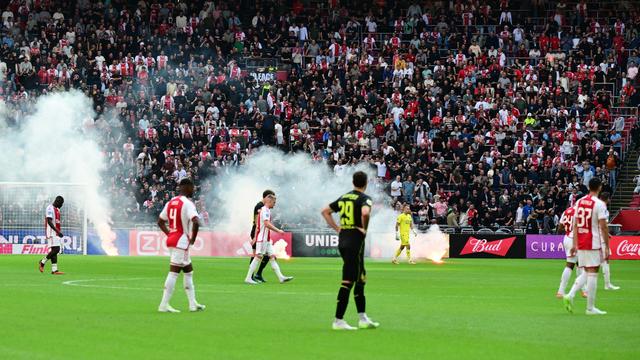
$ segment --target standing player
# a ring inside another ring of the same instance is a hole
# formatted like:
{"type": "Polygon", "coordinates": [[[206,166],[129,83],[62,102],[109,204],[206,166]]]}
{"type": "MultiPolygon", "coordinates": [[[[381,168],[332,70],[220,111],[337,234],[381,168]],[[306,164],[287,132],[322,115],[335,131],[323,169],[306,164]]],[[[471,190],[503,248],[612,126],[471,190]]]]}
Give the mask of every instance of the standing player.
{"type": "Polygon", "coordinates": [[[264,257],[270,258],[271,265],[278,278],[281,283],[288,282],[294,278],[282,274],[273,251],[272,244],[270,238],[270,232],[273,231],[280,233],[284,233],[284,231],[276,227],[271,221],[271,209],[276,205],[276,198],[275,194],[269,194],[264,199],[264,206],[258,211],[258,220],[256,228],[256,254],[251,263],[245,280],[246,283],[254,285],[259,283],[252,279],[256,270],[264,257]]]}
{"type": "Polygon", "coordinates": [[[570,251],[570,256],[575,256],[576,252],[579,265],[586,271],[579,276],[568,294],[563,297],[563,303],[569,312],[573,313],[573,300],[576,293],[586,282],[587,288],[587,315],[603,315],[607,313],[595,307],[598,274],[602,253],[600,246],[604,244],[606,254],[608,254],[609,241],[607,223],[607,212],[606,205],[597,197],[603,184],[599,178],[594,177],[589,182],[589,194],[583,197],[576,202],[572,228],[573,232],[573,242],[570,251]]]}
{"type": "Polygon", "coordinates": [[[159,216],[158,225],[167,236],[167,244],[170,254],[170,268],[165,283],[163,295],[158,311],[176,313],[181,312],[170,306],[169,302],[172,296],[178,276],[181,270],[184,274],[184,287],[189,303],[189,311],[203,311],[206,307],[196,301],[195,290],[193,280],[193,268],[189,253],[189,246],[195,244],[200,224],[195,204],[190,200],[194,192],[194,184],[190,179],[184,178],[178,182],[180,195],[170,200],[165,206],[159,216]]]}
{"type": "MultiPolygon", "coordinates": [[[[612,284],[610,278],[611,274],[610,273],[610,265],[608,259],[610,255],[610,249],[608,246],[606,248],[604,243],[601,244],[603,262],[602,263],[602,267],[605,284],[604,289],[607,290],[618,290],[621,288],[612,284]],[[605,250],[609,252],[609,253],[606,253],[605,250]]],[[[602,192],[599,197],[608,207],[610,198],[610,193],[606,192],[602,192]]],[[[606,215],[607,223],[608,225],[609,213],[607,208],[606,215]]]]}
{"type": "MultiPolygon", "coordinates": [[[[574,207],[568,207],[563,213],[559,222],[557,232],[565,232],[565,235],[563,239],[563,245],[566,255],[566,265],[561,276],[560,284],[557,292],[556,297],[561,299],[565,296],[565,291],[573,270],[577,262],[577,256],[572,256],[570,252],[573,245],[573,237],[572,233],[573,219],[575,212],[574,207]]],[[[579,277],[582,271],[578,266],[577,273],[579,277]]],[[[586,293],[584,290],[581,295],[586,298],[586,293]]]]}
{"type": "MultiPolygon", "coordinates": [[[[250,260],[250,265],[253,260],[255,256],[256,244],[256,225],[258,222],[258,216],[260,209],[264,206],[265,198],[270,195],[276,195],[272,190],[265,190],[263,193],[263,199],[255,205],[253,215],[253,223],[250,235],[251,236],[252,246],[254,253],[250,260]]],[[[262,283],[266,282],[262,275],[264,269],[269,261],[269,257],[263,257],[258,269],[252,280],[262,283]]]]}
{"type": "Polygon", "coordinates": [[[396,252],[395,256],[392,261],[393,264],[398,264],[398,258],[401,254],[402,250],[406,248],[406,253],[408,260],[410,264],[416,264],[411,258],[411,249],[409,240],[410,238],[410,232],[413,231],[414,235],[416,234],[414,229],[410,206],[408,205],[404,205],[403,212],[398,217],[396,223],[396,229],[397,235],[396,240],[400,240],[401,244],[399,248],[396,252]]]}
{"type": "Polygon", "coordinates": [[[343,319],[349,300],[351,289],[354,288],[354,298],[359,317],[359,328],[365,328],[370,329],[377,328],[380,324],[369,319],[365,311],[366,303],[364,291],[366,280],[366,271],[364,265],[364,252],[366,232],[368,227],[372,204],[371,198],[364,193],[367,187],[367,174],[361,171],[354,172],[353,179],[354,190],[345,194],[322,210],[322,214],[325,220],[339,235],[339,251],[343,260],[342,275],[342,281],[337,298],[337,305],[334,322],[332,326],[334,330],[358,330],[351,326],[343,319]],[[340,226],[337,225],[332,216],[333,212],[339,212],[340,218],[340,226]]]}
{"type": "Polygon", "coordinates": [[[51,260],[52,275],[63,275],[63,272],[58,271],[57,260],[57,256],[61,250],[61,239],[64,235],[61,231],[61,221],[60,210],[64,203],[64,200],[62,196],[57,196],[52,204],[48,205],[46,209],[45,222],[45,235],[48,243],[49,253],[38,263],[40,273],[44,272],[44,268],[47,261],[51,260]]]}

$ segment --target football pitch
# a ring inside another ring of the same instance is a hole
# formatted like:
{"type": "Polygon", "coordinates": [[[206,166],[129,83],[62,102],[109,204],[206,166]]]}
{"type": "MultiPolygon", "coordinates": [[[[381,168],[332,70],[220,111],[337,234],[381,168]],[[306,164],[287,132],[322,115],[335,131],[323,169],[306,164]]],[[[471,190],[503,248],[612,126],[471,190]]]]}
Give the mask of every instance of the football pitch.
{"type": "MultiPolygon", "coordinates": [[[[637,339],[640,329],[640,262],[614,261],[611,265],[614,283],[623,289],[616,292],[604,291],[600,274],[597,306],[610,314],[593,318],[584,315],[586,300],[576,297],[576,314],[569,315],[555,296],[563,264],[559,260],[450,259],[444,264],[393,265],[386,262],[368,261],[367,313],[382,326],[375,330],[336,332],[331,329],[340,277],[340,258],[300,258],[280,262],[283,273],[296,277],[292,283],[278,284],[270,267],[265,268],[266,284],[251,287],[242,283],[249,261],[243,258],[194,258],[194,277],[198,301],[208,306],[205,312],[189,313],[180,275],[171,305],[184,312],[178,314],[156,313],[168,267],[168,258],[77,256],[62,256],[59,261],[64,277],[38,273],[34,256],[1,256],[0,261],[0,324],[0,358],[5,359],[247,359],[461,359],[531,358],[638,359],[640,355],[637,339]]],[[[345,319],[352,325],[358,323],[352,296],[345,319]]]]}

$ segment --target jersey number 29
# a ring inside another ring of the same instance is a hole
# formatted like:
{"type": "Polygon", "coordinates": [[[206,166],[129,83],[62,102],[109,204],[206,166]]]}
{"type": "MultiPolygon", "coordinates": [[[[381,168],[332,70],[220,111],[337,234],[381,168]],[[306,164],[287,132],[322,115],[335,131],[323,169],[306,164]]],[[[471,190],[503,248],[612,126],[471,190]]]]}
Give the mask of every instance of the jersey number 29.
{"type": "Polygon", "coordinates": [[[341,226],[355,226],[354,215],[354,206],[353,202],[349,201],[339,201],[338,203],[340,210],[341,226]]]}

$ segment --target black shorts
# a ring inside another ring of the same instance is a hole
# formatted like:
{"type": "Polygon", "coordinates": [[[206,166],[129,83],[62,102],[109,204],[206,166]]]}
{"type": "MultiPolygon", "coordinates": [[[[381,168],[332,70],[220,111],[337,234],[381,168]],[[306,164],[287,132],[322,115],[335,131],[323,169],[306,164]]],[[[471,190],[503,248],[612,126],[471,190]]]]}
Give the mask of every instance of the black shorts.
{"type": "Polygon", "coordinates": [[[364,265],[364,257],[365,235],[357,230],[344,230],[339,235],[339,251],[343,260],[342,279],[347,281],[364,283],[366,280],[366,271],[364,265]]]}

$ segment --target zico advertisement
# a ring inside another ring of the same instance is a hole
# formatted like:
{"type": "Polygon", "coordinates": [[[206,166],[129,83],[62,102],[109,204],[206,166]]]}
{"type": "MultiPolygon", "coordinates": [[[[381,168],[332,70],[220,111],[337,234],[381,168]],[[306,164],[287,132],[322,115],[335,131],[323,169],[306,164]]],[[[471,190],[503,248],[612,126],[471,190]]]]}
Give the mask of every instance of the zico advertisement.
{"type": "Polygon", "coordinates": [[[526,240],[524,235],[494,234],[451,234],[449,238],[450,242],[449,256],[453,258],[525,258],[526,254],[526,240]]]}
{"type": "MultiPolygon", "coordinates": [[[[253,252],[248,234],[230,234],[208,231],[200,231],[196,241],[190,248],[190,255],[195,256],[250,256],[253,252]]],[[[161,231],[143,231],[131,230],[129,234],[129,255],[140,256],[165,256],[169,254],[166,244],[166,237],[161,231]]],[[[291,256],[291,233],[278,234],[271,231],[271,239],[273,243],[273,250],[277,257],[286,258],[291,256]]]]}
{"type": "Polygon", "coordinates": [[[611,252],[610,259],[633,260],[640,260],[640,236],[612,236],[610,240],[610,246],[611,252]]]}
{"type": "Polygon", "coordinates": [[[564,235],[526,235],[526,258],[551,259],[563,259],[567,257],[563,243],[564,235]]]}

